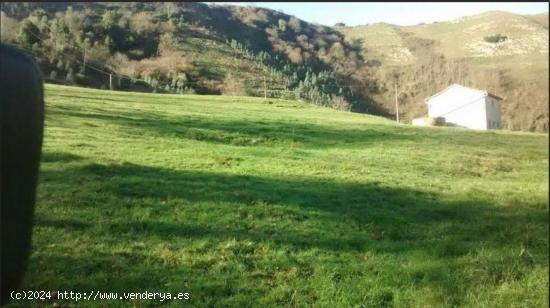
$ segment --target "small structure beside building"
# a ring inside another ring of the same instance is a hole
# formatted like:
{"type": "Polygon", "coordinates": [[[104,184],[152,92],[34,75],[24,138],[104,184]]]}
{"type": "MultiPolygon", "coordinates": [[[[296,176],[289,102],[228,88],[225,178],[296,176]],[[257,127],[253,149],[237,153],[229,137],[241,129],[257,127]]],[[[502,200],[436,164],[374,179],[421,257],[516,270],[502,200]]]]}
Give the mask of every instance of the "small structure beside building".
{"type": "Polygon", "coordinates": [[[475,129],[479,130],[498,129],[501,127],[501,104],[502,98],[485,91],[453,84],[442,91],[424,100],[428,109],[428,118],[422,118],[414,119],[412,124],[422,126],[441,125],[441,120],[435,120],[438,118],[444,118],[443,122],[447,125],[475,129]]]}
{"type": "Polygon", "coordinates": [[[416,118],[412,120],[412,124],[416,126],[444,126],[446,123],[445,118],[443,117],[429,118],[431,117],[422,117],[420,118],[416,118]]]}

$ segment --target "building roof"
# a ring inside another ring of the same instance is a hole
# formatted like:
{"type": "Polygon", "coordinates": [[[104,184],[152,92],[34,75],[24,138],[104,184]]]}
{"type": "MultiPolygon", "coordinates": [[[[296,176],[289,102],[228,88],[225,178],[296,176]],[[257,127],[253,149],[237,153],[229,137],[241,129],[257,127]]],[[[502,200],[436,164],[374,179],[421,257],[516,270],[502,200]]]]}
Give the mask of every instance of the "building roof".
{"type": "Polygon", "coordinates": [[[426,103],[431,99],[444,93],[453,88],[457,88],[458,87],[471,90],[476,91],[480,93],[480,96],[484,97],[489,96],[498,100],[503,100],[502,98],[486,91],[473,88],[467,87],[457,84],[452,84],[443,90],[425,99],[424,102],[426,103]]]}

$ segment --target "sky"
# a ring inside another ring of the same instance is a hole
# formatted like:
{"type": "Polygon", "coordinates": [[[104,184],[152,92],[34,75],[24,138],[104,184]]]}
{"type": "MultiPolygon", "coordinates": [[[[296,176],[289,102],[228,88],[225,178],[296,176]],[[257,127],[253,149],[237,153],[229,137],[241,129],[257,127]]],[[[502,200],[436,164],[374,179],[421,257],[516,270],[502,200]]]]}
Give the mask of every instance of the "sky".
{"type": "Polygon", "coordinates": [[[350,2],[346,3],[326,2],[317,3],[299,2],[226,2],[225,4],[262,7],[279,10],[287,14],[295,16],[305,21],[318,23],[324,25],[331,26],[338,22],[342,22],[349,26],[361,25],[382,22],[405,26],[423,23],[431,23],[435,21],[445,21],[495,10],[504,11],[526,15],[548,12],[549,4],[540,2],[470,2],[466,3],[454,2],[444,3],[422,2],[413,3],[385,2],[350,2]]]}

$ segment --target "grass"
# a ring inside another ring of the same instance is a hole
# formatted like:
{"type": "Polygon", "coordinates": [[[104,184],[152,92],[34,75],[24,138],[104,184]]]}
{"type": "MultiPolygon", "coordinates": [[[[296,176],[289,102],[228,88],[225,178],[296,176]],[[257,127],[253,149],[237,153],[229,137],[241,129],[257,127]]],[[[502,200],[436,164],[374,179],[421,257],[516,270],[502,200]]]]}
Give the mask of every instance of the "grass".
{"type": "Polygon", "coordinates": [[[362,54],[365,59],[378,59],[385,65],[406,65],[414,63],[417,59],[412,55],[400,34],[400,27],[384,23],[379,23],[366,26],[347,27],[339,29],[345,36],[348,41],[358,40],[362,49],[362,54]]]}
{"type": "MultiPolygon", "coordinates": [[[[448,128],[418,128],[397,124],[381,118],[311,106],[300,102],[239,97],[143,94],[106,91],[46,85],[46,125],[31,259],[23,289],[46,290],[154,292],[189,292],[190,301],[148,302],[143,304],[250,307],[254,306],[415,307],[477,306],[496,307],[543,307],[548,298],[548,135],[501,132],[478,132],[448,128]]],[[[97,302],[80,301],[79,305],[135,306],[137,301],[97,302]]]]}

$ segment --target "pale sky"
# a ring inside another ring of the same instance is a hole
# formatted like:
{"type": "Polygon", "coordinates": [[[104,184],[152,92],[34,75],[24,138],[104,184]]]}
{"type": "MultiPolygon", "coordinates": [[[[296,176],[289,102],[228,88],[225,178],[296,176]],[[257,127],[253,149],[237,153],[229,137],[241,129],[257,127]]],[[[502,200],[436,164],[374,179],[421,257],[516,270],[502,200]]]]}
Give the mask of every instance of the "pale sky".
{"type": "Polygon", "coordinates": [[[306,2],[226,2],[226,4],[263,7],[282,11],[287,14],[295,16],[305,21],[331,26],[338,22],[343,22],[349,26],[361,25],[382,22],[400,25],[413,25],[421,23],[431,23],[435,21],[446,21],[494,10],[504,11],[526,15],[548,12],[549,4],[544,2],[470,2],[466,3],[452,2],[447,3],[419,2],[415,3],[407,2],[402,3],[396,2],[371,2],[367,3],[355,2],[324,2],[320,3],[306,2]]]}

